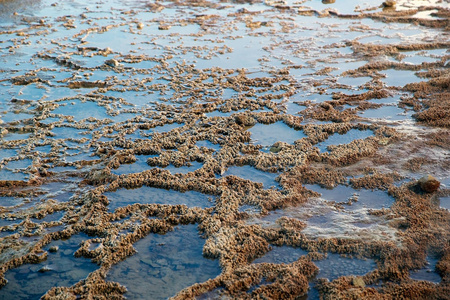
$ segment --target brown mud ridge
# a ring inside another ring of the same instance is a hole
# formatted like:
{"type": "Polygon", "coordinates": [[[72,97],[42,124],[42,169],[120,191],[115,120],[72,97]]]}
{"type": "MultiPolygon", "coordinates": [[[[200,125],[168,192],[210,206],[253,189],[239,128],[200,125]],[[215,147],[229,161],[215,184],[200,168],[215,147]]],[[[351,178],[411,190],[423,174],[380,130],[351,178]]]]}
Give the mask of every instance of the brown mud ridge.
{"type": "MultiPolygon", "coordinates": [[[[437,198],[450,196],[449,187],[426,190],[418,180],[401,181],[410,173],[445,174],[450,168],[450,107],[448,53],[434,62],[415,64],[402,62],[405,51],[448,49],[450,43],[439,41],[378,45],[362,43],[355,39],[335,47],[351,47],[354,56],[368,63],[345,72],[346,77],[371,77],[363,93],[352,94],[349,87],[332,80],[310,79],[306,84],[324,95],[329,88],[347,91],[333,92],[325,101],[317,102],[307,99],[295,102],[302,111],[296,114],[286,114],[286,100],[302,89],[291,73],[308,66],[290,65],[253,77],[243,69],[210,68],[197,69],[194,65],[172,61],[179,51],[204,59],[234,51],[230,47],[174,46],[171,54],[159,57],[118,53],[106,48],[79,46],[61,56],[51,51],[38,52],[34,58],[56,63],[57,67],[44,67],[0,81],[21,87],[34,85],[39,89],[80,89],[80,94],[46,101],[11,98],[11,105],[18,113],[31,112],[32,118],[1,123],[2,149],[22,149],[16,155],[0,160],[0,166],[12,174],[18,173],[9,164],[29,158],[32,164],[21,170],[29,177],[15,180],[0,180],[0,196],[26,200],[21,204],[0,207],[0,218],[17,222],[0,227],[8,235],[0,238],[0,285],[6,286],[5,272],[23,265],[45,261],[48,254],[43,248],[54,240],[66,239],[82,231],[91,237],[81,244],[75,255],[91,259],[99,268],[71,287],[53,287],[41,299],[124,299],[127,289],[118,283],[106,281],[107,271],[136,252],[132,244],[151,234],[165,234],[180,225],[198,224],[199,232],[204,239],[203,256],[218,260],[222,271],[219,276],[175,292],[173,299],[191,299],[218,292],[217,299],[295,299],[306,295],[313,280],[323,299],[446,299],[450,293],[450,212],[436,204],[437,198]],[[321,194],[306,188],[309,183],[330,189],[340,185],[361,189],[385,191],[396,200],[391,207],[370,210],[369,215],[385,220],[397,239],[384,238],[336,237],[316,238],[305,233],[307,220],[283,216],[270,226],[252,224],[249,220],[270,215],[273,211],[289,208],[299,209],[321,194]],[[181,192],[196,191],[215,198],[213,207],[205,208],[178,205],[133,203],[108,212],[109,198],[104,194],[122,189],[136,189],[144,186],[181,192]],[[376,269],[362,276],[342,276],[335,280],[315,279],[318,269],[314,262],[325,258],[327,252],[376,260],[376,269]],[[290,130],[302,131],[306,136],[291,143],[282,142],[261,146],[252,140],[250,129],[261,124],[270,125],[280,122],[290,130]],[[397,107],[413,113],[414,125],[364,118],[361,113],[385,106],[377,101],[402,94],[397,107]],[[271,246],[299,247],[310,253],[289,264],[251,263],[271,250],[271,246]],[[265,188],[263,184],[224,173],[232,166],[250,166],[262,172],[278,173],[279,188],[265,188]],[[383,70],[415,71],[422,81],[395,87],[383,84],[383,70]],[[438,283],[410,279],[410,271],[424,267],[428,256],[439,257],[436,270],[442,280],[438,283]],[[65,202],[49,196],[31,206],[26,204],[46,194],[45,185],[66,183],[76,184],[65,202]],[[106,118],[84,116],[80,118],[53,111],[68,109],[73,105],[92,105],[106,113],[106,118]],[[337,145],[328,145],[327,151],[320,151],[319,146],[333,136],[356,132],[372,133],[368,137],[337,145]],[[130,97],[140,92],[165,99],[155,102],[152,111],[130,105],[130,97]],[[120,168],[136,162],[146,155],[147,170],[119,175],[120,168]],[[105,63],[87,68],[77,57],[105,57],[105,63]],[[169,166],[188,167],[201,162],[201,167],[185,174],[163,169],[169,166]],[[60,220],[45,221],[54,212],[64,212],[60,220]],[[109,76],[100,80],[90,80],[96,73],[108,72],[109,76]],[[223,90],[233,91],[237,97],[221,97],[223,90]],[[243,206],[256,207],[257,213],[242,211],[243,206]],[[63,72],[63,76],[42,76],[46,72],[63,72]],[[134,68],[142,62],[153,64],[150,68],[134,68]],[[218,149],[196,145],[205,140],[218,149]],[[128,120],[117,119],[123,114],[135,114],[128,120]],[[64,137],[64,130],[83,133],[64,137]],[[88,156],[76,161],[74,151],[88,156]],[[50,147],[49,153],[37,152],[40,147],[50,147]],[[163,126],[175,126],[168,131],[157,131],[163,126]],[[371,59],[386,55],[393,60],[371,59]],[[11,134],[19,135],[19,139],[6,139],[11,134]],[[24,237],[33,237],[35,242],[27,242],[24,237]],[[91,250],[90,244],[103,245],[91,250]],[[59,167],[70,171],[59,172],[59,167]]],[[[161,31],[194,24],[203,28],[197,38],[215,31],[231,32],[237,24],[253,30],[267,27],[274,34],[290,32],[288,18],[268,17],[271,13],[318,16],[322,18],[353,19],[372,19],[390,24],[409,23],[448,32],[449,9],[429,7],[398,11],[389,7],[382,11],[346,15],[330,10],[322,11],[274,3],[268,12],[241,10],[223,17],[215,14],[189,16],[182,20],[165,19],[149,21],[161,31]],[[415,17],[418,13],[432,10],[435,20],[415,17]]],[[[97,26],[86,16],[68,16],[57,20],[58,26],[73,30],[79,18],[91,26],[73,35],[82,40],[94,33],[105,32],[130,22],[129,31],[144,30],[147,25],[133,19],[138,10],[123,11],[113,25],[97,26]]],[[[16,36],[9,52],[19,51],[33,35],[46,36],[54,25],[44,20],[28,20],[29,28],[5,31],[0,34],[16,36]]],[[[145,9],[155,13],[172,8],[199,7],[227,9],[227,3],[194,2],[190,1],[148,5],[145,9]]],[[[333,67],[312,71],[316,77],[331,74],[333,67]]],[[[171,32],[170,38],[177,41],[177,34],[171,32]]]]}

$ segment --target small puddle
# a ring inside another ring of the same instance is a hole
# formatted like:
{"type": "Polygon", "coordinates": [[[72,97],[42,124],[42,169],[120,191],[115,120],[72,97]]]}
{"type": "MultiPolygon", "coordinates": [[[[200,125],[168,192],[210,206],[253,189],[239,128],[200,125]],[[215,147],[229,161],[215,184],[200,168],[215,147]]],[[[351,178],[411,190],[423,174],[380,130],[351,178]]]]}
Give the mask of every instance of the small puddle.
{"type": "Polygon", "coordinates": [[[308,252],[299,248],[286,247],[272,246],[272,250],[267,253],[263,256],[254,260],[253,263],[274,263],[279,264],[283,263],[288,264],[294,262],[300,258],[300,257],[308,254],[308,252]]]}
{"type": "Polygon", "coordinates": [[[80,243],[89,237],[83,234],[79,234],[67,240],[58,240],[51,243],[44,248],[48,253],[48,258],[43,262],[36,264],[26,264],[6,272],[5,277],[9,282],[0,290],[0,300],[19,299],[38,299],[54,286],[64,286],[68,287],[87,277],[87,275],[99,267],[86,258],[75,258],[74,253],[79,247],[80,243]],[[55,252],[48,251],[51,246],[58,246],[59,250],[55,252]]]}
{"type": "Polygon", "coordinates": [[[444,209],[450,210],[450,196],[446,196],[448,197],[440,197],[439,200],[439,204],[441,208],[446,208],[444,209]]]}
{"type": "Polygon", "coordinates": [[[78,152],[77,150],[76,154],[72,155],[69,156],[69,155],[64,158],[66,162],[73,163],[85,161],[91,161],[99,159],[99,157],[94,155],[93,157],[91,152],[78,152]]]}
{"type": "Polygon", "coordinates": [[[181,127],[185,125],[184,123],[178,124],[180,123],[170,123],[172,124],[168,124],[161,126],[157,126],[149,130],[151,132],[156,133],[154,132],[159,133],[168,132],[176,128],[177,128],[181,127]]]}
{"type": "Polygon", "coordinates": [[[305,109],[306,109],[306,107],[299,104],[295,102],[291,102],[291,101],[287,103],[286,104],[286,109],[285,113],[288,114],[294,115],[298,114],[305,109]]]}
{"type": "Polygon", "coordinates": [[[7,196],[1,196],[0,199],[0,206],[5,207],[12,207],[21,204],[23,204],[23,198],[7,196]]]}
{"type": "Polygon", "coordinates": [[[66,211],[60,211],[50,214],[46,215],[45,217],[41,219],[31,218],[31,222],[32,221],[35,223],[40,223],[47,222],[58,221],[64,216],[65,212],[66,211]]]}
{"type": "Polygon", "coordinates": [[[223,112],[219,110],[215,110],[211,112],[205,114],[205,116],[209,118],[212,117],[228,117],[238,113],[250,111],[251,112],[255,112],[253,113],[268,111],[266,110],[261,109],[255,110],[246,110],[242,109],[244,110],[232,110],[228,112],[223,112]]]}
{"type": "Polygon", "coordinates": [[[217,276],[221,273],[218,261],[206,259],[202,255],[204,240],[200,238],[195,225],[185,225],[176,227],[173,231],[163,235],[151,234],[134,244],[134,246],[138,253],[132,256],[112,267],[106,279],[109,281],[115,281],[127,287],[128,291],[125,295],[128,299],[166,299],[174,295],[179,291],[195,283],[200,283],[217,276]]]}
{"type": "Polygon", "coordinates": [[[199,207],[203,208],[210,207],[214,204],[209,200],[210,196],[194,191],[188,191],[183,193],[171,190],[167,190],[153,187],[143,186],[144,187],[133,189],[120,189],[114,192],[108,192],[104,194],[110,199],[109,211],[114,211],[116,208],[136,203],[147,204],[187,205],[189,207],[199,207]]]}
{"type": "Polygon", "coordinates": [[[350,205],[343,204],[346,210],[355,210],[363,208],[376,209],[389,208],[395,201],[394,197],[389,196],[387,192],[379,190],[368,190],[364,189],[356,190],[349,186],[339,185],[332,189],[323,188],[318,185],[305,184],[305,187],[316,192],[320,193],[322,198],[328,201],[334,201],[339,203],[346,202],[351,198],[355,198],[358,200],[350,205]]]}
{"type": "Polygon", "coordinates": [[[30,136],[30,134],[28,133],[7,133],[5,136],[1,137],[4,141],[15,141],[28,139],[30,136]]]}
{"type": "Polygon", "coordinates": [[[416,76],[414,71],[404,70],[389,69],[387,70],[381,71],[380,73],[384,74],[388,77],[381,79],[389,86],[395,86],[404,87],[406,84],[423,81],[421,79],[416,76]]]}
{"type": "Polygon", "coordinates": [[[241,205],[239,208],[239,212],[244,212],[248,214],[260,214],[261,212],[261,208],[256,206],[250,205],[244,204],[246,205],[241,205]]]}
{"type": "Polygon", "coordinates": [[[77,191],[79,191],[78,182],[80,180],[75,180],[71,181],[60,181],[50,182],[39,187],[39,191],[43,191],[43,195],[39,196],[38,200],[42,201],[46,199],[52,199],[56,200],[60,202],[67,202],[73,195],[77,191]]]}
{"type": "Polygon", "coordinates": [[[53,114],[60,114],[73,117],[74,121],[80,121],[87,118],[92,117],[99,120],[103,119],[112,118],[106,112],[105,107],[100,106],[95,102],[91,101],[87,101],[83,102],[79,100],[75,100],[70,102],[65,105],[64,106],[65,102],[62,102],[59,107],[52,111],[53,114]],[[89,114],[86,114],[86,111],[89,111],[89,114]]]}
{"type": "Polygon", "coordinates": [[[416,14],[411,17],[414,18],[431,20],[443,20],[443,18],[441,18],[434,16],[432,16],[439,12],[438,11],[437,9],[432,9],[434,10],[429,10],[417,12],[416,14]]]}
{"type": "Polygon", "coordinates": [[[337,83],[346,85],[351,86],[354,88],[361,86],[372,80],[372,78],[370,77],[340,77],[339,79],[338,77],[337,83]]]}
{"type": "Polygon", "coordinates": [[[18,113],[8,112],[5,114],[1,114],[0,112],[0,120],[1,120],[6,123],[11,122],[18,121],[22,121],[28,119],[33,118],[34,115],[25,113],[18,113]]]}
{"type": "Polygon", "coordinates": [[[371,259],[359,259],[343,257],[341,255],[333,253],[328,253],[326,259],[322,260],[314,261],[314,264],[319,268],[319,272],[316,278],[326,278],[331,281],[338,278],[342,276],[361,276],[366,274],[376,269],[376,262],[371,259]]]}
{"type": "Polygon", "coordinates": [[[32,165],[32,159],[27,158],[25,159],[10,161],[6,166],[7,168],[15,170],[26,169],[32,165]]]}
{"type": "Polygon", "coordinates": [[[221,176],[224,177],[229,175],[233,175],[238,177],[256,182],[263,183],[264,188],[278,187],[279,185],[275,178],[278,177],[278,173],[274,173],[264,172],[257,169],[251,166],[246,165],[244,166],[232,166],[227,169],[221,176]]]}
{"type": "Polygon", "coordinates": [[[247,130],[251,133],[251,138],[254,144],[266,146],[270,146],[279,141],[284,142],[291,144],[295,141],[305,137],[307,137],[302,131],[293,129],[287,125],[283,122],[279,121],[272,124],[267,125],[259,123],[247,130]]]}
{"type": "Polygon", "coordinates": [[[214,144],[208,140],[199,140],[201,141],[197,141],[195,145],[198,147],[204,147],[216,150],[217,151],[221,149],[221,146],[218,144],[214,144]]]}
{"type": "Polygon", "coordinates": [[[342,134],[340,134],[336,133],[332,135],[326,140],[315,145],[315,146],[319,148],[321,152],[328,152],[327,147],[331,145],[348,144],[355,140],[360,139],[364,139],[373,136],[373,132],[370,130],[364,130],[352,129],[347,132],[348,133],[342,134]]]}
{"type": "Polygon", "coordinates": [[[4,160],[3,159],[12,157],[16,155],[17,154],[17,150],[13,149],[1,149],[0,147],[0,160],[4,160]]]}
{"type": "Polygon", "coordinates": [[[88,135],[82,134],[84,130],[71,127],[56,127],[51,130],[51,131],[55,136],[51,138],[62,139],[70,139],[68,138],[77,139],[88,138],[92,138],[92,137],[89,133],[88,135]]]}
{"type": "Polygon", "coordinates": [[[18,172],[13,172],[9,170],[4,169],[0,169],[0,180],[19,180],[19,181],[23,180],[27,180],[28,176],[26,174],[18,172]]]}
{"type": "Polygon", "coordinates": [[[382,107],[375,109],[369,109],[364,111],[358,114],[362,117],[373,119],[393,121],[398,121],[410,119],[413,112],[407,112],[402,108],[400,108],[396,106],[382,106],[382,107]]]}
{"type": "Polygon", "coordinates": [[[139,173],[152,168],[147,163],[147,159],[152,157],[156,157],[159,155],[135,155],[136,159],[136,162],[129,164],[121,164],[118,169],[113,169],[112,172],[113,174],[122,175],[124,174],[139,173]]]}
{"type": "Polygon", "coordinates": [[[415,280],[419,280],[428,281],[435,283],[439,283],[441,282],[441,278],[440,276],[435,270],[436,265],[439,260],[439,259],[432,257],[428,256],[427,259],[427,264],[428,265],[423,268],[418,270],[414,270],[410,271],[410,278],[415,280]]]}

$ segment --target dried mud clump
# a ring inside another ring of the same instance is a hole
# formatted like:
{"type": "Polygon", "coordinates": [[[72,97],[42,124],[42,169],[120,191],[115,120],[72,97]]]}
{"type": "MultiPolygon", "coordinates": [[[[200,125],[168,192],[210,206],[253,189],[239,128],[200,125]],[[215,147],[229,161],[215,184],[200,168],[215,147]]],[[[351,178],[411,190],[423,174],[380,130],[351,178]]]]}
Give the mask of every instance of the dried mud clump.
{"type": "Polygon", "coordinates": [[[438,127],[449,128],[450,125],[448,116],[450,112],[450,93],[448,92],[450,81],[450,77],[447,71],[439,72],[428,81],[424,81],[419,83],[412,83],[405,86],[405,89],[414,93],[414,97],[421,102],[423,109],[415,114],[414,117],[417,121],[426,125],[438,127]]]}
{"type": "Polygon", "coordinates": [[[343,172],[327,167],[322,167],[306,166],[295,167],[290,170],[286,173],[280,176],[280,182],[283,186],[288,187],[293,180],[299,181],[299,184],[318,184],[323,187],[328,188],[332,188],[338,185],[346,182],[345,174],[343,172]]]}
{"type": "Polygon", "coordinates": [[[356,189],[362,189],[360,188],[369,189],[373,189],[371,190],[378,189],[387,190],[394,182],[403,178],[397,173],[384,174],[380,173],[374,173],[376,174],[371,174],[358,178],[354,178],[350,179],[350,184],[356,189]]]}
{"type": "Polygon", "coordinates": [[[415,157],[409,160],[404,164],[404,168],[411,171],[416,172],[418,172],[421,168],[422,166],[431,164],[435,163],[435,161],[428,158],[422,157],[415,157]]]}
{"type": "Polygon", "coordinates": [[[433,96],[429,96],[427,100],[422,102],[425,107],[425,110],[417,113],[413,116],[420,122],[432,126],[447,128],[450,128],[450,122],[448,116],[450,113],[450,92],[445,92],[438,94],[433,94],[433,96]]]}

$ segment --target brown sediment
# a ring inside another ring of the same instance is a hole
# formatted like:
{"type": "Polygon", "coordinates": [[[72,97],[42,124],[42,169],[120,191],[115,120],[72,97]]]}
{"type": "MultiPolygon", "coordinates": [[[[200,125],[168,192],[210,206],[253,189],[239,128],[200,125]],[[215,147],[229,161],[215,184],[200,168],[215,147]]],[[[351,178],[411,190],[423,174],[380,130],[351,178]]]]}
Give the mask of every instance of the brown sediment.
{"type": "Polygon", "coordinates": [[[450,144],[450,135],[446,134],[446,131],[440,131],[436,132],[432,132],[430,133],[426,136],[427,140],[427,144],[431,146],[437,146],[444,149],[448,149],[450,144]]]}
{"type": "Polygon", "coordinates": [[[353,178],[349,180],[350,184],[356,189],[362,189],[360,188],[371,189],[382,189],[386,190],[392,185],[393,185],[395,181],[400,180],[402,177],[397,173],[383,174],[385,173],[374,173],[376,174],[371,174],[358,178],[353,178]]]}
{"type": "Polygon", "coordinates": [[[320,166],[322,167],[316,167],[308,165],[299,167],[295,167],[291,169],[286,173],[280,176],[280,183],[287,188],[289,187],[291,181],[299,181],[299,184],[303,183],[310,184],[318,184],[324,187],[328,188],[332,188],[339,184],[343,184],[347,181],[344,173],[338,170],[328,167],[320,166]]]}
{"type": "Polygon", "coordinates": [[[419,122],[427,125],[446,128],[450,128],[450,123],[448,117],[450,113],[450,92],[443,92],[441,93],[435,93],[427,97],[427,100],[423,101],[423,103],[425,110],[418,112],[414,116],[419,122]]]}
{"type": "Polygon", "coordinates": [[[404,168],[411,171],[416,172],[420,170],[423,165],[431,164],[435,163],[435,161],[429,158],[423,157],[414,157],[409,160],[404,164],[404,168]]]}

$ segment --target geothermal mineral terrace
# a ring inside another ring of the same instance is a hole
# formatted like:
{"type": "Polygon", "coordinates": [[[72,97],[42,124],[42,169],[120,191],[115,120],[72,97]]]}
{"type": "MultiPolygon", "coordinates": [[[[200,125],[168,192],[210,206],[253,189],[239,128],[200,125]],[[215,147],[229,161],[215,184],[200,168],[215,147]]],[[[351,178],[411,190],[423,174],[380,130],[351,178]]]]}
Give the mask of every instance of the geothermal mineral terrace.
{"type": "Polygon", "coordinates": [[[0,299],[434,299],[448,299],[450,292],[450,39],[449,28],[450,6],[449,0],[373,1],[266,0],[94,1],[0,0],[0,299]]]}

